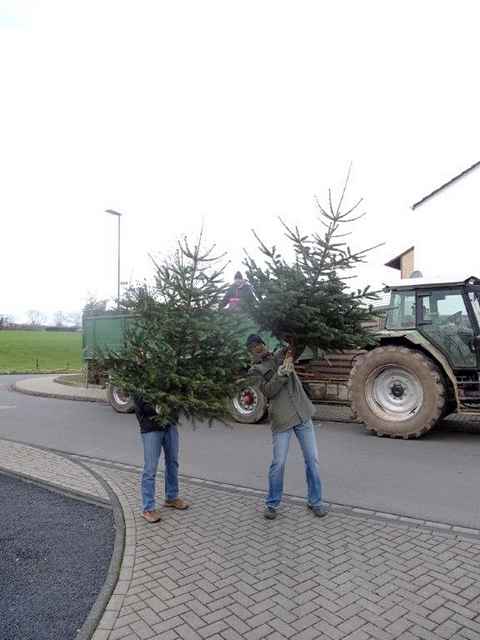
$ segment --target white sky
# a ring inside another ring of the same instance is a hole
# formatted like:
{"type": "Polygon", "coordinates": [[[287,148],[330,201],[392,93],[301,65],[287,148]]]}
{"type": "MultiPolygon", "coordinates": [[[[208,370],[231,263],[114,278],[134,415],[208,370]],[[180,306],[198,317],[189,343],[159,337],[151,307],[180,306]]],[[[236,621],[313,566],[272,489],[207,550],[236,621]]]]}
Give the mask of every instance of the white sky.
{"type": "Polygon", "coordinates": [[[254,250],[251,227],[272,244],[281,238],[277,215],[310,231],[317,229],[313,194],[325,202],[328,186],[340,187],[349,162],[353,161],[352,198],[364,196],[368,217],[358,225],[353,243],[359,246],[385,241],[388,245],[374,254],[362,277],[377,285],[387,272],[380,265],[403,249],[403,233],[416,217],[408,206],[435,186],[480,159],[478,118],[479,4],[473,1],[393,1],[171,0],[82,0],[0,0],[0,158],[1,282],[0,312],[19,315],[30,308],[50,312],[81,309],[88,291],[107,298],[116,292],[116,220],[103,212],[107,207],[126,212],[122,220],[122,280],[136,280],[152,274],[146,252],[169,252],[180,233],[196,233],[203,220],[209,236],[232,257],[231,275],[240,265],[244,245],[254,250]]]}

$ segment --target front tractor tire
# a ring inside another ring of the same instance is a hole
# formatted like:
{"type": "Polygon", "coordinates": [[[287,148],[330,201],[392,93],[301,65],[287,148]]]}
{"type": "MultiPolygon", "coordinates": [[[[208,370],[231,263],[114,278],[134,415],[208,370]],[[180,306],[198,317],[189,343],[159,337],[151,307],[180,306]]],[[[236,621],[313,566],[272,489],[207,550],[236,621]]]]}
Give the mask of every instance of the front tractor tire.
{"type": "Polygon", "coordinates": [[[133,398],[123,390],[116,386],[111,384],[107,384],[106,394],[108,401],[114,410],[119,413],[134,413],[134,405],[133,398]]]}
{"type": "Polygon", "coordinates": [[[401,437],[405,439],[419,437],[433,428],[444,412],[446,391],[442,374],[434,362],[420,351],[400,346],[391,346],[376,347],[356,361],[351,372],[350,387],[353,414],[365,423],[367,429],[379,436],[401,437]]]}

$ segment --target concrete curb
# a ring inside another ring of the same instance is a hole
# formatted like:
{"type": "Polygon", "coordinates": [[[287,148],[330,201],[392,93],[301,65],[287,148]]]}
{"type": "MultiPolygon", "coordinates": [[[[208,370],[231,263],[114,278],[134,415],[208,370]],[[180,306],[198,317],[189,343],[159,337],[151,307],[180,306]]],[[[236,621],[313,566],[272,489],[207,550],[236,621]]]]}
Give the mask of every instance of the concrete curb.
{"type": "Polygon", "coordinates": [[[72,392],[72,387],[67,387],[50,379],[43,378],[40,382],[35,379],[28,379],[14,382],[11,386],[11,390],[27,395],[42,397],[79,401],[108,403],[104,390],[92,389],[90,393],[88,390],[79,390],[75,393],[72,392]]]}
{"type": "MultiPolygon", "coordinates": [[[[410,516],[405,513],[388,512],[371,507],[364,507],[343,503],[328,502],[332,511],[345,513],[369,519],[379,520],[393,524],[400,524],[436,530],[440,533],[447,533],[451,534],[460,533],[468,537],[480,538],[480,529],[443,521],[436,521],[410,516]]],[[[0,439],[10,442],[41,450],[59,455],[70,461],[78,462],[79,466],[86,467],[93,477],[97,478],[97,474],[89,467],[93,464],[102,467],[133,473],[140,474],[143,467],[140,465],[136,465],[83,454],[68,452],[63,450],[36,445],[3,436],[0,439]]],[[[235,494],[248,495],[256,495],[263,500],[266,490],[240,485],[179,473],[179,479],[195,486],[202,485],[213,489],[235,494]]],[[[283,500],[287,503],[294,504],[305,503],[305,497],[284,493],[283,500]]],[[[88,500],[88,496],[79,492],[72,491],[73,496],[79,499],[88,500]]],[[[101,498],[95,498],[91,497],[89,501],[105,506],[101,498]]],[[[25,480],[34,481],[31,476],[25,475],[25,480]]],[[[100,475],[99,480],[104,487],[106,480],[102,480],[100,475]]],[[[9,470],[2,469],[2,473],[8,474],[9,470]]],[[[48,481],[39,481],[48,486],[48,481]]],[[[158,471],[160,477],[162,472],[158,471]]],[[[24,475],[14,472],[18,475],[24,475]]]]}
{"type": "MultiPolygon", "coordinates": [[[[0,465],[0,474],[20,479],[24,481],[60,494],[67,497],[94,505],[106,508],[111,508],[111,501],[69,488],[64,488],[60,485],[36,477],[31,475],[5,468],[0,465]]],[[[42,450],[42,448],[34,445],[27,445],[33,448],[42,450]]],[[[79,466],[86,467],[81,462],[74,460],[79,466]]],[[[58,452],[54,452],[58,455],[67,458],[65,455],[58,452]]]]}
{"type": "Polygon", "coordinates": [[[79,374],[67,374],[61,373],[63,374],[56,375],[53,381],[55,384],[59,384],[63,386],[71,387],[76,388],[90,388],[96,390],[102,389],[102,386],[92,384],[85,387],[77,382],[67,379],[79,374]]]}
{"type": "Polygon", "coordinates": [[[42,375],[50,375],[69,374],[73,374],[80,373],[81,370],[43,370],[0,370],[0,376],[7,375],[35,375],[33,376],[42,375]]]}
{"type": "Polygon", "coordinates": [[[119,499],[108,483],[97,473],[89,467],[81,462],[77,460],[75,462],[91,474],[103,487],[109,496],[113,513],[115,532],[114,546],[109,566],[103,587],[82,626],[76,636],[76,640],[90,640],[93,636],[101,620],[113,594],[116,586],[120,577],[124,554],[126,534],[126,526],[122,507],[119,499]]]}
{"type": "MultiPolygon", "coordinates": [[[[480,536],[480,529],[464,526],[458,524],[412,517],[404,513],[385,512],[374,508],[365,508],[342,503],[327,502],[332,512],[359,517],[364,519],[384,522],[387,525],[397,525],[432,530],[439,534],[457,535],[478,540],[480,536]]],[[[182,482],[189,483],[195,486],[204,486],[210,489],[240,495],[256,496],[263,501],[265,497],[265,491],[251,487],[231,484],[183,474],[179,474],[179,478],[182,482]]],[[[76,454],[71,454],[75,460],[82,459],[96,465],[128,472],[140,474],[142,466],[114,462],[103,459],[76,454]]],[[[284,493],[282,500],[286,505],[306,505],[306,498],[284,493]]]]}

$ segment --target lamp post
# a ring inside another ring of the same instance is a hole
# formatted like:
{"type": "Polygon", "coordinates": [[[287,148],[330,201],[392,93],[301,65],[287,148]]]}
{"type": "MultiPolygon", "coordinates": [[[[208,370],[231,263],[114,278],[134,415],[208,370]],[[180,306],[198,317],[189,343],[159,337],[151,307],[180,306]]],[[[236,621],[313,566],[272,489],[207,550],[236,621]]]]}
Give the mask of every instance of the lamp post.
{"type": "Polygon", "coordinates": [[[117,254],[117,309],[120,305],[120,221],[122,214],[119,212],[112,209],[108,209],[104,212],[116,216],[118,221],[118,231],[117,254]]]}

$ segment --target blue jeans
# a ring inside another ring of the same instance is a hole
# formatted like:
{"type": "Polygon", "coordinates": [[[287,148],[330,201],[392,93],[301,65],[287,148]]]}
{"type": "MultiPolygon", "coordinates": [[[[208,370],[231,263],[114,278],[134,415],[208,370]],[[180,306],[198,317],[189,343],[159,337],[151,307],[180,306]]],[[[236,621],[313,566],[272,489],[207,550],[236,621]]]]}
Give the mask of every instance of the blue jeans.
{"type": "Polygon", "coordinates": [[[167,500],[172,500],[178,497],[178,462],[179,440],[177,427],[174,425],[169,425],[166,429],[159,431],[154,431],[141,434],[144,448],[144,465],[141,482],[141,487],[143,511],[153,511],[155,508],[155,482],[157,470],[162,448],[163,447],[165,459],[165,494],[167,500]]]}
{"type": "Polygon", "coordinates": [[[269,471],[269,488],[266,503],[267,507],[276,508],[280,504],[283,492],[285,466],[291,437],[294,432],[301,447],[305,463],[306,477],[308,492],[308,505],[313,506],[319,506],[322,502],[322,489],[319,471],[318,455],[313,422],[309,420],[286,431],[272,434],[273,444],[273,459],[269,471]]]}

